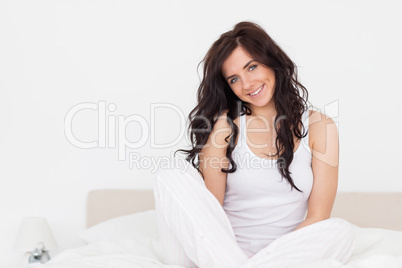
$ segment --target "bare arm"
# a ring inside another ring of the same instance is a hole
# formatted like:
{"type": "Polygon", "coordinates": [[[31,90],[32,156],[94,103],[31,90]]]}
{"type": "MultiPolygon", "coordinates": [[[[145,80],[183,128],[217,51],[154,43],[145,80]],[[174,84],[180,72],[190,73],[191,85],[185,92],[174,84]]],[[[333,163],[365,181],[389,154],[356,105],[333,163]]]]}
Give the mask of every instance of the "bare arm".
{"type": "Polygon", "coordinates": [[[310,117],[310,132],[309,132],[312,151],[312,166],[314,181],[308,204],[308,211],[306,219],[294,230],[296,230],[316,222],[327,219],[330,217],[337,190],[338,180],[339,144],[338,132],[337,127],[333,120],[318,112],[314,112],[310,117]]]}
{"type": "Polygon", "coordinates": [[[217,199],[222,206],[223,204],[225,194],[227,173],[222,173],[221,168],[227,169],[229,166],[229,162],[226,156],[226,152],[228,144],[225,139],[231,132],[230,126],[226,119],[226,115],[222,115],[216,122],[207,142],[199,154],[200,168],[204,175],[204,181],[208,189],[217,199]]]}

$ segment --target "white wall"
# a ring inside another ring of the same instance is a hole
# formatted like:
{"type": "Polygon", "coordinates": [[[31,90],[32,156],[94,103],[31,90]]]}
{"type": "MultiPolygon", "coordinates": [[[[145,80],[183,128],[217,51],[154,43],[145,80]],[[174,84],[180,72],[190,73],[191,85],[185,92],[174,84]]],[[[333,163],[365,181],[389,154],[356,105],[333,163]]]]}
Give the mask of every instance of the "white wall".
{"type": "MultiPolygon", "coordinates": [[[[81,149],[72,145],[65,136],[65,118],[71,108],[81,103],[113,103],[118,108],[113,112],[107,111],[106,115],[113,118],[137,116],[136,121],[127,125],[127,137],[134,142],[146,137],[141,131],[138,116],[150,123],[150,103],[168,103],[176,106],[186,115],[195,106],[197,85],[199,81],[196,67],[213,41],[239,21],[250,20],[260,23],[300,67],[301,80],[309,90],[311,103],[321,109],[328,107],[327,111],[339,125],[341,145],[339,191],[402,191],[402,180],[398,167],[402,160],[400,134],[402,86],[400,82],[402,55],[400,1],[253,1],[246,4],[242,1],[199,2],[175,1],[45,0],[0,0],[0,176],[2,184],[0,190],[1,215],[0,220],[0,264],[15,263],[21,255],[12,249],[22,217],[42,216],[47,218],[59,245],[52,255],[64,249],[83,244],[77,235],[85,226],[85,198],[89,190],[100,188],[151,188],[154,174],[150,169],[130,168],[128,159],[119,161],[118,150],[107,141],[106,148],[81,149]]],[[[174,109],[156,109],[155,133],[157,143],[173,141],[179,134],[182,123],[174,109]]],[[[98,135],[98,116],[96,110],[84,110],[75,115],[72,126],[75,135],[81,140],[90,141],[96,140],[98,135]]],[[[167,157],[173,150],[187,143],[184,139],[170,148],[160,149],[151,148],[149,139],[141,148],[120,150],[121,153],[139,152],[142,156],[167,157]]]]}

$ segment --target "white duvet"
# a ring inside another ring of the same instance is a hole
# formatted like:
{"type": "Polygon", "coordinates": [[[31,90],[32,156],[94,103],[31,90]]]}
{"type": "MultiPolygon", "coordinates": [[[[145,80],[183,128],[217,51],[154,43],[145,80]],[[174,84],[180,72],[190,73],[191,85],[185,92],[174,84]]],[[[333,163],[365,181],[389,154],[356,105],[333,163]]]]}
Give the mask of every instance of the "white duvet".
{"type": "MultiPolygon", "coordinates": [[[[54,257],[44,268],[61,267],[87,267],[89,268],[96,267],[180,267],[181,266],[163,265],[162,261],[162,253],[159,242],[156,237],[143,237],[138,239],[121,239],[95,242],[81,247],[67,250],[54,257]]],[[[385,268],[402,267],[402,232],[383,229],[369,228],[361,228],[357,227],[357,238],[355,250],[348,262],[343,265],[334,260],[324,260],[312,263],[308,263],[297,266],[301,268],[314,267],[320,268],[345,267],[350,268],[354,267],[359,268],[385,268]]]]}

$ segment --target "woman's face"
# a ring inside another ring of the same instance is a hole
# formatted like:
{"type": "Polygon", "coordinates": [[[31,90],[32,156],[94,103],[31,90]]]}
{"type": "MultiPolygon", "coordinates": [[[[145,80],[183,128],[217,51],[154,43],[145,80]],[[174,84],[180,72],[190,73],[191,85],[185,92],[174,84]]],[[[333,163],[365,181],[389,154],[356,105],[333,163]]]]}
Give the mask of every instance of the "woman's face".
{"type": "Polygon", "coordinates": [[[250,104],[250,108],[251,110],[263,108],[274,107],[274,102],[273,98],[275,86],[275,75],[274,70],[258,62],[250,57],[249,53],[239,46],[232,53],[224,62],[222,66],[222,72],[226,80],[233,91],[239,99],[250,104]]]}

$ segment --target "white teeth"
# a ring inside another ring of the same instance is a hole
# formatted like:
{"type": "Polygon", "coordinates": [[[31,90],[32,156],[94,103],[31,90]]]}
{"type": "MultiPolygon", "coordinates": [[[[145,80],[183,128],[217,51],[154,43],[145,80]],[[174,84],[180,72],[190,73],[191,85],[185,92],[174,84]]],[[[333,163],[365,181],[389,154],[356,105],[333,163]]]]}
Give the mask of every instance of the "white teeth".
{"type": "Polygon", "coordinates": [[[252,96],[256,95],[257,94],[261,91],[262,87],[259,88],[261,89],[259,89],[253,93],[249,94],[252,96]]]}

